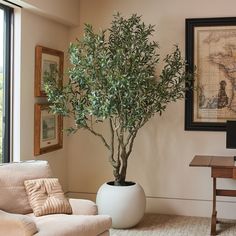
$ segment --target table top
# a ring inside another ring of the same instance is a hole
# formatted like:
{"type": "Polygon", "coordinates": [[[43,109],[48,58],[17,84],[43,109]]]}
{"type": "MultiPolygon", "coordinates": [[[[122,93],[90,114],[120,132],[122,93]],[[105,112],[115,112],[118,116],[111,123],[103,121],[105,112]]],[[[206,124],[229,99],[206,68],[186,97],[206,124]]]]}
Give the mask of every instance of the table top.
{"type": "Polygon", "coordinates": [[[199,155],[195,155],[193,159],[189,165],[189,166],[194,167],[223,167],[227,168],[231,167],[231,168],[235,166],[234,159],[234,157],[232,156],[217,156],[199,155]]]}

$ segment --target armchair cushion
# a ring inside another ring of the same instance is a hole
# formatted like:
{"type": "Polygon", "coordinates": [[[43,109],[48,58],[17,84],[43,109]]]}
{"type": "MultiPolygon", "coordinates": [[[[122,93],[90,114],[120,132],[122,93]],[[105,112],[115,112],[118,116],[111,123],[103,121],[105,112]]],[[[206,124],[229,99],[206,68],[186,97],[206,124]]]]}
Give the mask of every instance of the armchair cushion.
{"type": "Polygon", "coordinates": [[[25,186],[29,201],[35,215],[36,216],[40,216],[49,214],[53,214],[62,213],[71,214],[72,210],[68,200],[65,197],[61,186],[57,178],[42,178],[40,179],[28,180],[24,181],[25,186]]]}
{"type": "Polygon", "coordinates": [[[69,198],[69,202],[72,208],[73,215],[97,215],[98,213],[97,205],[93,202],[89,200],[83,199],[77,199],[69,198]]]}
{"type": "Polygon", "coordinates": [[[35,236],[67,236],[71,235],[88,236],[96,236],[101,234],[107,231],[111,226],[111,216],[99,215],[68,215],[60,214],[48,215],[37,217],[36,218],[32,212],[29,216],[35,221],[38,228],[38,233],[35,234],[35,236]]]}
{"type": "Polygon", "coordinates": [[[52,177],[52,173],[49,164],[45,161],[27,161],[27,162],[0,164],[0,209],[12,213],[25,214],[33,212],[29,203],[24,184],[25,180],[41,178],[47,178],[52,177]]]}
{"type": "Polygon", "coordinates": [[[3,211],[0,210],[0,235],[15,236],[31,236],[37,232],[37,228],[32,218],[26,215],[15,214],[11,213],[7,213],[3,211]]]}

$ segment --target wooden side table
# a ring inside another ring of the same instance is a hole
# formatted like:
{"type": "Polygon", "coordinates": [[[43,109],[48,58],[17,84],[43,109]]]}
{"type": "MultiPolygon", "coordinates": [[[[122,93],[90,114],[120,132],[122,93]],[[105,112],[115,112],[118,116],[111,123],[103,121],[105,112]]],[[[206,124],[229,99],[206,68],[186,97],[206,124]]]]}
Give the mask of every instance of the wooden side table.
{"type": "Polygon", "coordinates": [[[216,210],[216,196],[223,196],[236,197],[236,190],[217,189],[216,180],[218,178],[227,178],[236,179],[236,168],[234,165],[234,157],[220,156],[205,156],[197,155],[196,157],[195,155],[189,166],[194,167],[211,167],[211,176],[213,179],[213,207],[211,221],[211,235],[214,236],[216,235],[217,211],[216,210]]]}

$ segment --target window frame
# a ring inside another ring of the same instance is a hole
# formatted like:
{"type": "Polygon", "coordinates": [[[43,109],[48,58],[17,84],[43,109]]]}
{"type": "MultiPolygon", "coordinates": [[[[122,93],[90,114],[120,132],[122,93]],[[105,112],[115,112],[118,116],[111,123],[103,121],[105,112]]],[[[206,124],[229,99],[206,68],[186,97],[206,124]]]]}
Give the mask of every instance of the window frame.
{"type": "Polygon", "coordinates": [[[4,28],[3,53],[4,57],[3,64],[3,73],[4,77],[3,84],[3,98],[2,131],[2,161],[3,163],[8,162],[10,162],[11,148],[11,138],[10,140],[11,134],[11,98],[11,69],[12,62],[11,58],[12,52],[12,26],[13,8],[7,6],[2,4],[0,4],[0,9],[4,11],[4,28]]]}

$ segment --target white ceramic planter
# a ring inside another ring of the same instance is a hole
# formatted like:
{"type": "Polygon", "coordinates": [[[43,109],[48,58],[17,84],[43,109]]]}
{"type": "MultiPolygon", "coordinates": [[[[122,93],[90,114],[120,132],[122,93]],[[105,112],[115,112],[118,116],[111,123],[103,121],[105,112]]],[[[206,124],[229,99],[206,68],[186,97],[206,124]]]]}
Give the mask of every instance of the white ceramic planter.
{"type": "Polygon", "coordinates": [[[112,216],[112,228],[129,228],[135,226],[142,218],[144,214],[146,206],[146,199],[145,194],[143,188],[139,184],[135,183],[130,186],[115,186],[108,183],[104,183],[99,189],[97,195],[96,202],[98,206],[98,214],[106,214],[112,216]]]}

